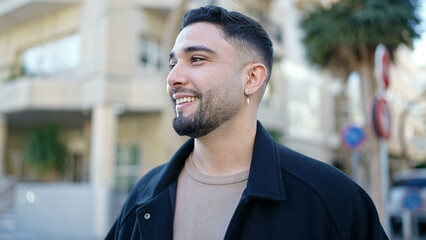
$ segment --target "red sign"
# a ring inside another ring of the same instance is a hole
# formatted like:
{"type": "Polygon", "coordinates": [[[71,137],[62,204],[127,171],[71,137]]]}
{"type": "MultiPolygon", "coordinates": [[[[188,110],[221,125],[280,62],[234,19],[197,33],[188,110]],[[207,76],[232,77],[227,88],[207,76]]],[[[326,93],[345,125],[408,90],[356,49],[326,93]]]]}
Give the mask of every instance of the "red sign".
{"type": "Polygon", "coordinates": [[[391,117],[389,108],[387,103],[385,99],[383,98],[379,98],[375,100],[373,107],[373,124],[376,134],[380,137],[387,139],[389,139],[391,131],[391,117]]]}
{"type": "Polygon", "coordinates": [[[375,67],[376,77],[379,82],[380,87],[381,86],[382,90],[384,90],[388,89],[390,81],[389,73],[390,71],[391,59],[390,54],[386,47],[382,44],[379,44],[376,49],[375,56],[375,67]]]}

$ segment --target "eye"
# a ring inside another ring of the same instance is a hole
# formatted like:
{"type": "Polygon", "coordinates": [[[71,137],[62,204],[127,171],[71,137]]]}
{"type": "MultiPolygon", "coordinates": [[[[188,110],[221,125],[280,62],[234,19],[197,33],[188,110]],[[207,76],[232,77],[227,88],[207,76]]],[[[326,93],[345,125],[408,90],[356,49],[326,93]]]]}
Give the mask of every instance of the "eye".
{"type": "Polygon", "coordinates": [[[176,64],[175,62],[171,62],[170,64],[169,62],[169,69],[172,70],[176,64]]]}
{"type": "Polygon", "coordinates": [[[191,58],[191,63],[194,63],[199,62],[206,59],[203,58],[198,56],[194,56],[192,57],[191,58]]]}

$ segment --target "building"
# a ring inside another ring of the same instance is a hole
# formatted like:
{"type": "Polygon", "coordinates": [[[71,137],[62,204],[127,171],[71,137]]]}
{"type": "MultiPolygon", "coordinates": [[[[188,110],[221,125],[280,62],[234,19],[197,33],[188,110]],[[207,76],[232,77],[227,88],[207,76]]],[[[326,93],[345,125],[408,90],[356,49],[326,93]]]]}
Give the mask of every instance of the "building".
{"type": "MultiPolygon", "coordinates": [[[[206,4],[213,1],[143,0],[27,0],[23,1],[0,0],[0,177],[0,201],[13,203],[3,207],[0,216],[0,237],[46,239],[55,239],[59,236],[66,236],[70,239],[98,239],[104,236],[119,212],[122,204],[133,184],[146,172],[156,166],[167,161],[185,139],[177,137],[170,124],[173,114],[165,89],[167,56],[177,34],[181,16],[186,9],[206,4]],[[34,129],[46,128],[47,124],[54,125],[59,131],[59,139],[66,147],[66,170],[61,175],[54,171],[36,171],[27,162],[26,144],[34,129]]],[[[278,64],[283,57],[283,29],[281,25],[279,4],[275,1],[253,1],[218,2],[218,4],[245,12],[261,22],[273,38],[278,64]]],[[[283,138],[286,119],[284,101],[281,95],[280,67],[275,69],[260,117],[276,137],[283,138]]]]}

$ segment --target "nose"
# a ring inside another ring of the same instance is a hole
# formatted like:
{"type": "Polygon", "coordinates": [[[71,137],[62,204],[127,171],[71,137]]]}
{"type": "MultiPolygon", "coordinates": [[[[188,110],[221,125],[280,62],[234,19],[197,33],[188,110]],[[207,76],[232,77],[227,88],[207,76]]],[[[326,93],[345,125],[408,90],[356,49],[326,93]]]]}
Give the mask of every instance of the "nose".
{"type": "Polygon", "coordinates": [[[176,64],[172,69],[168,75],[167,78],[167,83],[170,88],[174,88],[186,85],[188,82],[186,73],[183,67],[178,64],[176,64]]]}

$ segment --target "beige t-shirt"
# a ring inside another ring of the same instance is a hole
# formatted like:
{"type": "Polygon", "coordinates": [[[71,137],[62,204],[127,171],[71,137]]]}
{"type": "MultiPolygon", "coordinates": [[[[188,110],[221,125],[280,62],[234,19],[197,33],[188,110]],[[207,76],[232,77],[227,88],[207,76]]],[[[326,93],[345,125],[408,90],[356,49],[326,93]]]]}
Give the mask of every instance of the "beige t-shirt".
{"type": "Polygon", "coordinates": [[[185,165],[178,178],[178,183],[176,197],[176,204],[173,230],[173,240],[216,240],[223,239],[230,221],[243,192],[246,187],[249,171],[247,170],[237,174],[221,176],[212,176],[203,174],[197,170],[191,161],[186,161],[185,165]]]}

